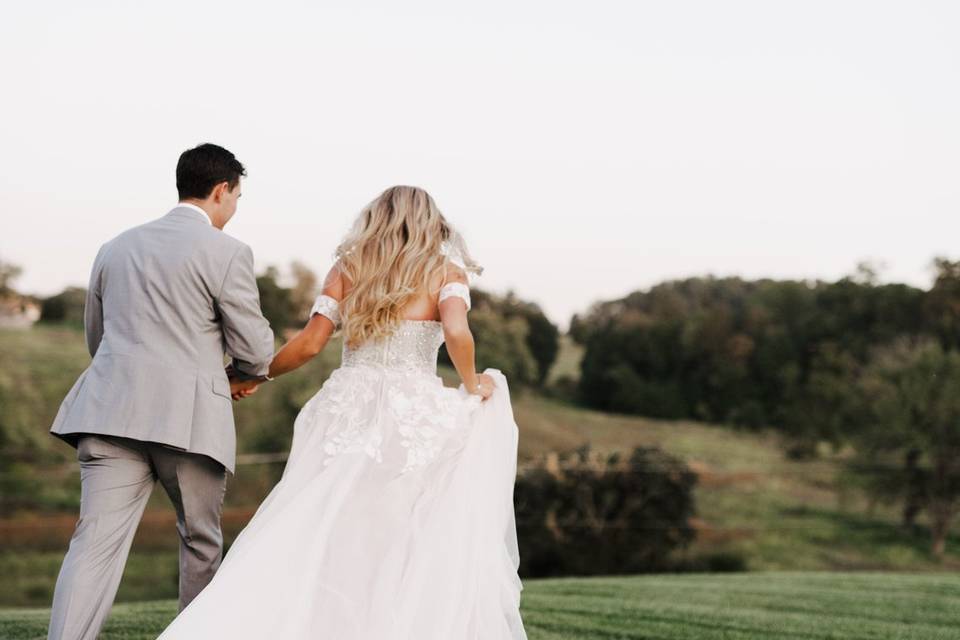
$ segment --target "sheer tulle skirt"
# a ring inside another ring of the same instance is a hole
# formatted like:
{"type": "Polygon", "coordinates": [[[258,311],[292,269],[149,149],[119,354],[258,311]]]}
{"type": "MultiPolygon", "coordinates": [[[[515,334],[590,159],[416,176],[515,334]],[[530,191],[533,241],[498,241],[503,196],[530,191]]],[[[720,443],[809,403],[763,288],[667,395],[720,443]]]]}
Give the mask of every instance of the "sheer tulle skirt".
{"type": "Polygon", "coordinates": [[[519,612],[521,587],[512,495],[516,468],[517,434],[505,377],[491,369],[498,388],[484,404],[460,390],[445,388],[435,375],[348,366],[335,371],[322,390],[307,403],[296,420],[291,455],[282,478],[233,545],[214,580],[160,637],[165,640],[184,638],[373,639],[513,640],[526,638],[519,612]]]}

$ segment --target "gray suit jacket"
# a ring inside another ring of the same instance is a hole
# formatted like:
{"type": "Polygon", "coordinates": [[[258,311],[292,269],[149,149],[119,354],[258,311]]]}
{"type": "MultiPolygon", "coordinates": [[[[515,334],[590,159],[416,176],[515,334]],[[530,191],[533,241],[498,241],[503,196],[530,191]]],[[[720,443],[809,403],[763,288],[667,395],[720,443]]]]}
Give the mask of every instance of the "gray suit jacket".
{"type": "Polygon", "coordinates": [[[112,435],[162,444],[215,459],[234,472],[236,439],[229,383],[224,370],[224,353],[232,357],[235,368],[248,375],[265,375],[274,352],[274,335],[261,312],[250,247],[204,222],[197,212],[179,206],[160,219],[126,231],[103,246],[94,261],[85,307],[86,342],[93,359],[63,401],[50,432],[75,445],[80,434],[112,435]]]}

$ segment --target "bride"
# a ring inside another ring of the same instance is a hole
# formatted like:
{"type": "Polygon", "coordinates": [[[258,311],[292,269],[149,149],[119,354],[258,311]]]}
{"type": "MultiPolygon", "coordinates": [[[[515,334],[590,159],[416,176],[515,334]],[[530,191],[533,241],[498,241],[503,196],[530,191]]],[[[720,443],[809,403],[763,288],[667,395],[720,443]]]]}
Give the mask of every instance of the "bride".
{"type": "Polygon", "coordinates": [[[517,434],[506,380],[499,371],[475,372],[474,343],[466,318],[470,307],[469,278],[481,271],[427,193],[419,188],[401,186],[388,189],[362,211],[342,245],[305,328],[278,351],[270,367],[270,378],[292,371],[320,352],[338,326],[344,338],[342,363],[296,417],[290,456],[281,479],[235,541],[213,581],[164,631],[160,639],[398,639],[489,640],[526,638],[519,611],[521,584],[512,497],[516,466],[517,434]],[[457,389],[444,387],[436,372],[437,351],[443,342],[463,384],[457,389]]]}

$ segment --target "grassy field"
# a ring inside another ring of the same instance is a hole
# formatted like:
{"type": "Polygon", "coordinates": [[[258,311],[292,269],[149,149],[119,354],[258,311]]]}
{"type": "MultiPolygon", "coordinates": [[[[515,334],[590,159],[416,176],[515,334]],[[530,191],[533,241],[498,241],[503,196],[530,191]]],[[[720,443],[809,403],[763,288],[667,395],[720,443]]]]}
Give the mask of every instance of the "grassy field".
{"type": "MultiPolygon", "coordinates": [[[[923,519],[918,533],[900,530],[896,507],[870,504],[859,491],[846,485],[841,474],[846,452],[823,451],[819,459],[802,463],[786,459],[775,436],[689,421],[664,421],[594,412],[534,393],[514,389],[514,407],[520,430],[521,467],[552,451],[570,450],[587,443],[600,452],[624,451],[638,445],[656,445],[685,460],[698,473],[696,542],[683,554],[691,559],[716,552],[740,556],[753,571],[849,571],[942,572],[960,570],[960,536],[950,537],[946,559],[938,563],[929,554],[929,536],[923,519]]],[[[79,478],[71,450],[45,433],[57,401],[87,360],[79,333],[61,329],[39,328],[29,332],[0,332],[0,420],[7,438],[4,446],[16,445],[59,470],[56,482],[49,482],[52,471],[39,470],[25,479],[45,488],[49,506],[44,513],[21,513],[0,523],[0,606],[36,606],[48,603],[75,517],[79,478]]],[[[176,540],[172,509],[159,489],[150,502],[147,525],[141,527],[120,590],[118,601],[158,600],[176,595],[176,540]]],[[[294,411],[314,393],[338,358],[336,346],[303,371],[277,382],[238,407],[240,448],[285,451],[285,432],[263,428],[281,397],[294,411]]],[[[224,525],[229,538],[277,479],[282,463],[241,465],[228,491],[224,525]]],[[[559,357],[567,373],[576,371],[576,346],[567,344],[559,357]]],[[[452,382],[451,371],[440,372],[452,382]]]]}
{"type": "MultiPolygon", "coordinates": [[[[960,578],[954,576],[869,573],[766,573],[762,574],[661,576],[536,580],[525,581],[521,610],[530,640],[751,640],[759,639],[906,640],[945,640],[960,637],[960,578]]],[[[117,605],[101,640],[153,639],[175,615],[174,601],[117,605]]],[[[48,611],[31,608],[27,610],[0,610],[0,638],[7,640],[44,638],[48,611]]]]}

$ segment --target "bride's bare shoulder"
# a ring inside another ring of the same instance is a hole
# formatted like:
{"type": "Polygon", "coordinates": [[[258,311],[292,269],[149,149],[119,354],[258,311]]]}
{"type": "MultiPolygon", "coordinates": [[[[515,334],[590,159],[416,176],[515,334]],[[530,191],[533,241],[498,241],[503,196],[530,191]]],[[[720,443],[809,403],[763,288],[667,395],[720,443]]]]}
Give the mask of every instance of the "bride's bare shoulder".
{"type": "Polygon", "coordinates": [[[447,260],[442,271],[435,275],[434,282],[431,283],[431,291],[438,294],[440,290],[444,286],[451,283],[456,283],[469,284],[468,276],[465,270],[451,261],[447,260]]]}

